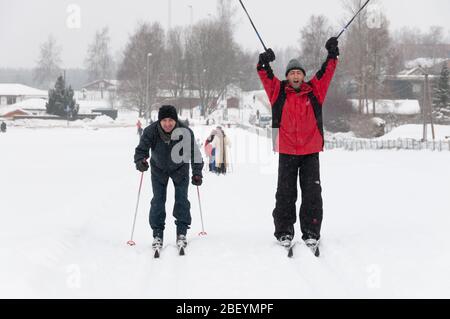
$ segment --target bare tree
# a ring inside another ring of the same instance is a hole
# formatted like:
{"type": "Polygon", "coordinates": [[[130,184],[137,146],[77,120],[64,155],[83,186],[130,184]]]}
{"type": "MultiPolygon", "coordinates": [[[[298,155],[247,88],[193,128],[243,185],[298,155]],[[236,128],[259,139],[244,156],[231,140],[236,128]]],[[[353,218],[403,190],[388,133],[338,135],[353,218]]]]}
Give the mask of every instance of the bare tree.
{"type": "Polygon", "coordinates": [[[87,54],[85,61],[85,66],[88,72],[90,82],[91,81],[101,79],[109,79],[113,73],[114,64],[112,56],[110,52],[110,42],[109,29],[106,27],[96,32],[93,42],[89,46],[87,54]]]}
{"type": "Polygon", "coordinates": [[[257,52],[250,52],[246,51],[239,47],[236,52],[236,61],[237,71],[233,77],[233,83],[239,86],[242,90],[246,91],[255,90],[259,89],[261,83],[257,74],[256,69],[259,53],[257,52]]]}
{"type": "Polygon", "coordinates": [[[368,61],[369,65],[368,82],[368,92],[369,96],[372,100],[372,114],[376,116],[376,101],[381,95],[383,91],[382,89],[382,85],[384,77],[388,72],[387,71],[389,67],[389,52],[391,40],[388,27],[389,25],[387,18],[381,11],[374,13],[374,14],[378,15],[378,22],[369,29],[368,36],[368,61]]]}
{"type": "MultiPolygon", "coordinates": [[[[353,23],[351,28],[347,31],[346,37],[344,42],[341,46],[341,69],[345,75],[352,79],[352,83],[356,84],[359,111],[362,113],[363,111],[366,93],[368,68],[367,53],[367,45],[368,29],[365,23],[367,20],[367,11],[363,10],[357,17],[353,23]]],[[[354,15],[363,4],[362,0],[343,0],[343,6],[349,16],[354,15]]]]}
{"type": "MultiPolygon", "coordinates": [[[[387,71],[388,61],[387,57],[390,46],[390,38],[388,28],[388,20],[380,10],[372,10],[371,15],[369,10],[363,10],[358,16],[347,33],[346,41],[344,41],[341,59],[342,63],[341,67],[346,76],[348,76],[357,87],[358,104],[360,112],[363,112],[364,108],[369,112],[369,106],[368,99],[372,97],[373,103],[373,107],[372,112],[375,113],[375,108],[376,100],[381,90],[382,77],[387,71]]],[[[365,2],[362,0],[344,0],[343,3],[344,8],[350,15],[354,15],[365,2]]]]}
{"type": "Polygon", "coordinates": [[[272,63],[272,67],[275,75],[276,75],[280,78],[284,78],[286,67],[290,60],[296,58],[300,58],[299,59],[301,64],[303,60],[299,57],[301,52],[300,49],[294,46],[287,46],[289,47],[281,48],[274,48],[274,52],[276,56],[276,60],[272,63]]]}
{"type": "Polygon", "coordinates": [[[429,28],[428,32],[423,32],[417,28],[411,28],[405,27],[395,32],[394,40],[398,45],[400,47],[402,56],[404,61],[412,60],[425,57],[432,58],[436,64],[436,58],[446,58],[448,55],[448,50],[446,46],[445,32],[443,28],[439,26],[433,26],[429,28]]]}
{"type": "Polygon", "coordinates": [[[44,87],[50,88],[58,76],[61,72],[60,63],[61,65],[61,47],[57,43],[55,38],[51,34],[46,41],[41,45],[40,50],[40,55],[33,73],[34,73],[34,79],[36,82],[44,87]]]}
{"type": "Polygon", "coordinates": [[[176,98],[183,95],[187,82],[187,68],[185,54],[185,45],[183,37],[184,36],[184,32],[182,28],[174,28],[169,31],[166,50],[164,76],[168,87],[172,94],[172,96],[176,98]]]}
{"type": "Polygon", "coordinates": [[[236,69],[236,62],[235,54],[237,46],[233,40],[233,35],[231,29],[217,20],[208,20],[199,23],[192,28],[187,40],[186,51],[187,58],[191,64],[191,77],[194,84],[198,91],[200,99],[202,116],[214,112],[215,100],[225,92],[227,85],[231,83],[236,69]]]}
{"type": "Polygon", "coordinates": [[[299,42],[301,49],[301,60],[307,72],[314,72],[319,69],[324,60],[325,55],[326,57],[325,43],[332,35],[333,30],[325,16],[320,15],[318,16],[312,15],[309,19],[306,26],[301,30],[301,34],[299,42]]]}
{"type": "Polygon", "coordinates": [[[428,56],[429,57],[433,59],[434,64],[437,62],[436,59],[443,56],[442,52],[442,45],[444,42],[445,35],[444,34],[444,30],[442,26],[431,26],[428,33],[426,35],[424,39],[424,43],[427,48],[429,49],[428,56]]]}
{"type": "Polygon", "coordinates": [[[159,23],[148,24],[143,22],[138,27],[135,33],[131,37],[125,49],[122,62],[119,67],[118,74],[118,78],[120,81],[119,90],[119,94],[124,102],[125,106],[139,111],[139,116],[151,112],[150,106],[154,104],[162,71],[165,51],[164,48],[164,31],[159,23]],[[147,61],[149,61],[149,67],[147,70],[147,61]]]}

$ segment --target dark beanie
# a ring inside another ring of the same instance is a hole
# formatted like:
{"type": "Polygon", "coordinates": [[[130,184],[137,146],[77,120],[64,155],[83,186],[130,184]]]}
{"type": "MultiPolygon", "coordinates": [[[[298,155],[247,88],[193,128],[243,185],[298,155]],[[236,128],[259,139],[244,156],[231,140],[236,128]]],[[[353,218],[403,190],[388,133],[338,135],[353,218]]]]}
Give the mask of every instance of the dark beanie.
{"type": "Polygon", "coordinates": [[[178,117],[176,108],[174,106],[168,105],[163,105],[159,110],[158,117],[158,121],[160,121],[166,118],[168,118],[178,121],[178,117]]]}
{"type": "Polygon", "coordinates": [[[286,70],[286,78],[288,74],[288,73],[293,70],[299,70],[303,72],[306,77],[306,72],[297,59],[292,59],[288,64],[286,70]]]}

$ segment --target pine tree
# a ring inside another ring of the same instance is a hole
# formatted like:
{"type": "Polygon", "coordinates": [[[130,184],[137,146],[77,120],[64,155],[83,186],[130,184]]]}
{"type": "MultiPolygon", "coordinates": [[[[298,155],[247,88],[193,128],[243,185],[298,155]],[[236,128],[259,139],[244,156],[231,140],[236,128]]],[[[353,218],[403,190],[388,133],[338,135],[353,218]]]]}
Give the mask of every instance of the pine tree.
{"type": "Polygon", "coordinates": [[[445,62],[443,66],[438,84],[434,91],[434,104],[435,108],[439,109],[444,108],[450,108],[450,86],[449,82],[450,74],[448,66],[448,62],[445,62]]]}
{"type": "Polygon", "coordinates": [[[49,90],[49,100],[46,105],[47,113],[50,114],[57,115],[71,119],[75,119],[78,112],[78,106],[74,98],[74,92],[71,86],[66,89],[65,81],[63,77],[59,76],[55,84],[54,89],[49,90]]]}

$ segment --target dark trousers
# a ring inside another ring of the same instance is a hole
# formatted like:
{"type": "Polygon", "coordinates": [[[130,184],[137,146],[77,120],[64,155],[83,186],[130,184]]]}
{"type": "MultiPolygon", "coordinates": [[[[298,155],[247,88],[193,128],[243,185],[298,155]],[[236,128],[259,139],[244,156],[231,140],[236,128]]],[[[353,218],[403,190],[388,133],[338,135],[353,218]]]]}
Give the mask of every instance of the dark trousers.
{"type": "Polygon", "coordinates": [[[177,235],[186,235],[187,231],[190,227],[191,223],[190,204],[188,197],[189,175],[186,175],[181,178],[174,178],[164,173],[152,171],[151,178],[152,179],[153,197],[151,204],[149,220],[153,232],[153,236],[163,238],[163,235],[165,227],[166,211],[165,206],[167,194],[167,189],[169,178],[172,178],[175,189],[175,203],[173,211],[173,215],[175,218],[175,222],[177,229],[177,235]]]}
{"type": "Polygon", "coordinates": [[[275,237],[278,238],[284,235],[290,235],[294,236],[294,225],[296,222],[297,180],[299,175],[302,198],[300,212],[300,225],[304,240],[312,238],[316,239],[320,239],[320,232],[323,215],[323,206],[321,193],[319,153],[301,156],[279,154],[279,159],[278,182],[276,197],[276,207],[273,212],[275,227],[275,237]]]}

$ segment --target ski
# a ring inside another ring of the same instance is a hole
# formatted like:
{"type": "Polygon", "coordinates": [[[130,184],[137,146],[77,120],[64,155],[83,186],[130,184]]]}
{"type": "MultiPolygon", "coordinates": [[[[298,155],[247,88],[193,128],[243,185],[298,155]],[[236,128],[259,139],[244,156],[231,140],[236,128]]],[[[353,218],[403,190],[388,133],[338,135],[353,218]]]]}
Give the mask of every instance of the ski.
{"type": "Polygon", "coordinates": [[[290,258],[294,257],[293,256],[293,249],[296,243],[296,242],[291,239],[293,239],[292,236],[288,235],[284,236],[282,236],[278,239],[278,243],[283,247],[285,248],[288,254],[286,255],[290,258]]]}
{"type": "Polygon", "coordinates": [[[315,257],[319,257],[320,256],[319,241],[315,240],[306,240],[305,243],[306,245],[311,251],[314,255],[315,257]]]}
{"type": "Polygon", "coordinates": [[[286,247],[286,248],[288,252],[288,258],[292,258],[293,256],[293,249],[295,245],[295,243],[291,243],[293,244],[288,247],[286,247]]]}
{"type": "Polygon", "coordinates": [[[178,237],[177,235],[177,240],[176,244],[178,249],[179,256],[185,256],[185,249],[187,245],[186,235],[180,235],[178,237]]]}
{"type": "Polygon", "coordinates": [[[154,241],[152,244],[152,248],[154,252],[154,258],[157,259],[160,257],[160,252],[163,246],[163,240],[160,238],[155,236],[154,241]]]}
{"type": "Polygon", "coordinates": [[[317,247],[314,253],[314,254],[316,257],[320,257],[320,252],[319,247],[317,247]]]}

